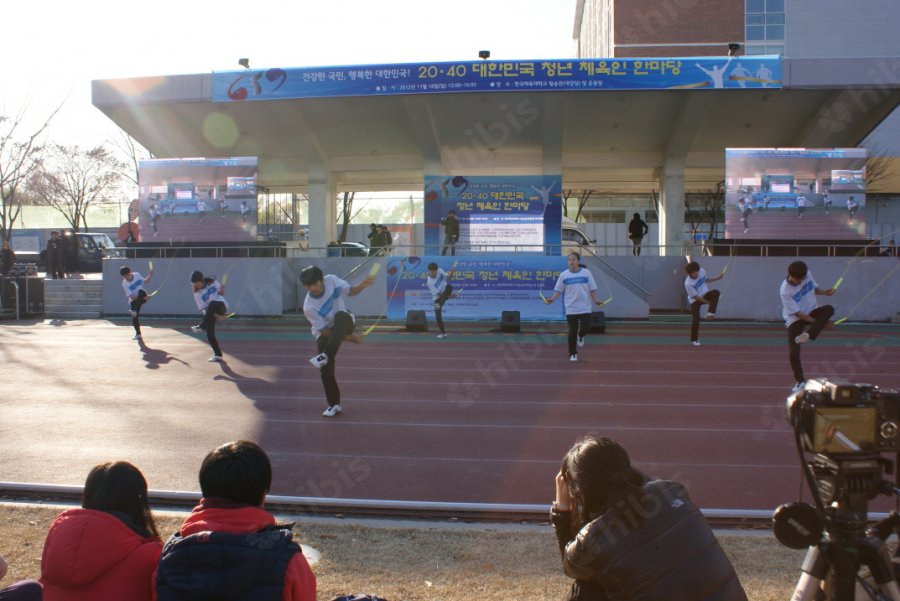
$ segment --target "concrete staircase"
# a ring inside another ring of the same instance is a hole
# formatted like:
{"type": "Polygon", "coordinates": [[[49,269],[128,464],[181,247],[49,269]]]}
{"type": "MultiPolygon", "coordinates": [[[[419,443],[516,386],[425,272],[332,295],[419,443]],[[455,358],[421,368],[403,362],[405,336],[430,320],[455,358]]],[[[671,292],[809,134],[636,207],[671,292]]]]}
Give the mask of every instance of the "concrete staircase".
{"type": "Polygon", "coordinates": [[[44,283],[44,314],[45,318],[66,319],[95,319],[102,316],[102,279],[63,279],[59,280],[47,279],[44,283]]]}

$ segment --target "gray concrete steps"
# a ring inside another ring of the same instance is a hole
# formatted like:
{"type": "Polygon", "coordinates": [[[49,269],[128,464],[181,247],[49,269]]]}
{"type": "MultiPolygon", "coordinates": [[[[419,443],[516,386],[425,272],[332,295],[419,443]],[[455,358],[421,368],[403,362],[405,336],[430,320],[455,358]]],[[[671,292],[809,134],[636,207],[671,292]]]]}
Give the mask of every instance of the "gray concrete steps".
{"type": "Polygon", "coordinates": [[[89,280],[73,279],[55,280],[49,279],[44,281],[44,315],[50,318],[73,319],[95,319],[102,316],[102,301],[103,297],[102,280],[91,279],[89,280]]]}

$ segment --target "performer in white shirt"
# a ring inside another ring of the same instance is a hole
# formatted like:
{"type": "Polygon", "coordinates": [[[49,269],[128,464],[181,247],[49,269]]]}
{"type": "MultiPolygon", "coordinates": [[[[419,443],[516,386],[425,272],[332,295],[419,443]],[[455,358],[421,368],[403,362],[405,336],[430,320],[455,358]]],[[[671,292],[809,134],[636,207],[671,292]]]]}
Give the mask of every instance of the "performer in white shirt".
{"type": "Polygon", "coordinates": [[[568,269],[560,274],[551,297],[544,299],[545,303],[549,304],[555,301],[560,295],[564,295],[565,310],[568,324],[568,343],[569,359],[572,363],[577,361],[577,348],[584,347],[584,339],[590,328],[590,318],[592,309],[591,300],[600,307],[604,304],[597,295],[597,286],[593,276],[588,269],[580,265],[580,255],[573,251],[567,257],[568,269]]]}

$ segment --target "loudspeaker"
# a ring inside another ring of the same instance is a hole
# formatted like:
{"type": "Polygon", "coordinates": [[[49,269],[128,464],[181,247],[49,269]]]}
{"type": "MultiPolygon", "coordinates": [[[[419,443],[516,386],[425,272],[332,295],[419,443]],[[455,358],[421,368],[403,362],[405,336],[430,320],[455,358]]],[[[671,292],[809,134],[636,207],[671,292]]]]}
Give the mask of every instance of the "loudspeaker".
{"type": "Polygon", "coordinates": [[[501,332],[510,333],[516,333],[520,332],[520,311],[503,311],[501,315],[500,328],[501,332]]]}
{"type": "Polygon", "coordinates": [[[592,333],[605,333],[605,313],[602,311],[596,311],[591,313],[590,322],[590,327],[589,331],[592,333]]]}
{"type": "Polygon", "coordinates": [[[406,323],[406,331],[428,331],[428,325],[425,310],[410,310],[407,312],[406,323]]]}

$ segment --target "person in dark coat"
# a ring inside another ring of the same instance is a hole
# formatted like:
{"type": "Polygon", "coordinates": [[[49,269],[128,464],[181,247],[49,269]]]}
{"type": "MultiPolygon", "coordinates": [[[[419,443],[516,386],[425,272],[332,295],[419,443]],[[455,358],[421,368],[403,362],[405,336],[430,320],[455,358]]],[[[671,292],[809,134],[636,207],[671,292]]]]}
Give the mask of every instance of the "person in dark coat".
{"type": "Polygon", "coordinates": [[[16,259],[15,253],[12,249],[8,240],[4,240],[2,246],[2,251],[0,251],[0,275],[5,277],[9,274],[16,259]]]}
{"type": "Polygon", "coordinates": [[[55,231],[51,231],[51,238],[48,240],[46,250],[47,276],[52,279],[64,279],[63,252],[64,241],[60,237],[58,232],[54,230],[55,231]]]}
{"type": "Polygon", "coordinates": [[[441,221],[444,228],[445,239],[441,255],[447,255],[449,250],[450,256],[455,256],[455,250],[460,234],[460,229],[459,222],[454,211],[450,210],[446,218],[441,221]]]}
{"type": "Polygon", "coordinates": [[[574,580],[568,597],[570,601],[620,601],[640,599],[644,601],[747,601],[747,597],[730,562],[699,510],[690,499],[684,485],[668,480],[650,480],[631,465],[627,452],[616,442],[605,437],[587,436],[576,442],[566,455],[556,479],[556,499],[550,512],[566,574],[574,580]]]}
{"type": "Polygon", "coordinates": [[[633,256],[639,256],[641,253],[641,243],[643,238],[649,231],[649,227],[646,222],[642,220],[639,213],[635,212],[632,219],[628,225],[628,236],[633,245],[633,256]]]}

